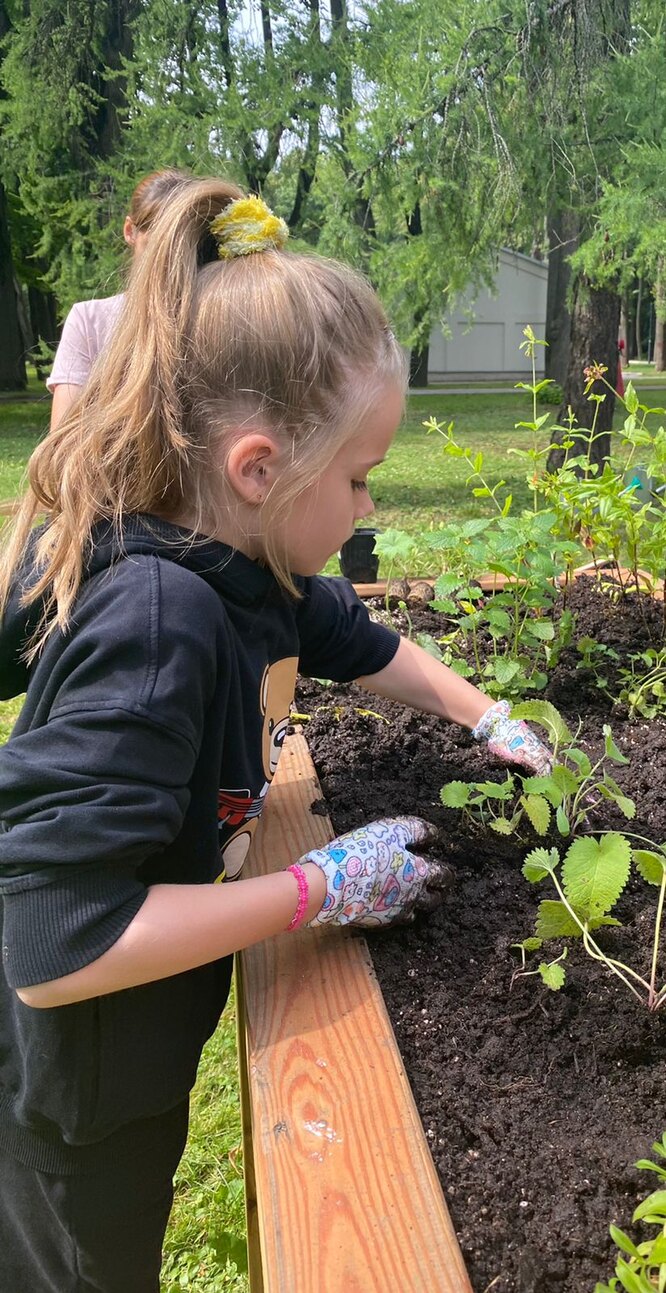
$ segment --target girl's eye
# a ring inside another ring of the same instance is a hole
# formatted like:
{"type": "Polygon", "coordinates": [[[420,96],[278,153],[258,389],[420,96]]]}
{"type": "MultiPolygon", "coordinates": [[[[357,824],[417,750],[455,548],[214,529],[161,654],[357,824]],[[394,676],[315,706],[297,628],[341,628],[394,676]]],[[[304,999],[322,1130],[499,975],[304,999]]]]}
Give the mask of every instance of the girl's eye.
{"type": "Polygon", "coordinates": [[[352,480],[351,483],[352,489],[355,490],[362,491],[367,490],[368,486],[366,481],[352,480]]]}

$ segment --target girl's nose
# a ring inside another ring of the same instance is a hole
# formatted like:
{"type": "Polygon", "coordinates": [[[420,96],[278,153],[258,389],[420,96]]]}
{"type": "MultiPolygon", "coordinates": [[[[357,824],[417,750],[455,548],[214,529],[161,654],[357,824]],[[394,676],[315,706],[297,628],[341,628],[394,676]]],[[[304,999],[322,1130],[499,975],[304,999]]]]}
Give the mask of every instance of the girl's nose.
{"type": "Polygon", "coordinates": [[[359,500],[359,505],[357,506],[355,520],[365,519],[375,513],[375,504],[370,494],[366,491],[364,496],[359,500]]]}

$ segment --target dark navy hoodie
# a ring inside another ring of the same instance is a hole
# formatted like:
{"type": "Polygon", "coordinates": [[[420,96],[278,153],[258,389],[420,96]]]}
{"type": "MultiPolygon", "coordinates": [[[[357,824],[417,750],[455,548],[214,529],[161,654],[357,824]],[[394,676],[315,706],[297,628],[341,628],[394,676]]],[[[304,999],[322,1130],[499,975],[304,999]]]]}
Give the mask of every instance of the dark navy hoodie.
{"type": "Polygon", "coordinates": [[[229,990],[231,957],[160,981],[72,1005],[39,1011],[23,1004],[14,990],[64,976],[95,960],[116,941],[136,915],[152,883],[211,883],[225,870],[238,872],[279,756],[297,666],[306,674],[343,681],[379,671],[394,657],[399,638],[371,620],[346,580],[315,578],[298,580],[302,600],[287,597],[266,569],[219,543],[198,539],[153,517],[129,517],[119,546],[109,526],[98,527],[69,630],[53,634],[35,664],[28,669],[21,659],[38,611],[19,608],[19,590],[10,601],[0,634],[0,699],[27,693],[19,719],[0,757],[0,912],[4,971],[0,978],[0,1145],[28,1165],[41,1170],[70,1173],[95,1169],[121,1155],[138,1153],[151,1119],[181,1105],[194,1081],[201,1048],[215,1027],[229,990]]]}

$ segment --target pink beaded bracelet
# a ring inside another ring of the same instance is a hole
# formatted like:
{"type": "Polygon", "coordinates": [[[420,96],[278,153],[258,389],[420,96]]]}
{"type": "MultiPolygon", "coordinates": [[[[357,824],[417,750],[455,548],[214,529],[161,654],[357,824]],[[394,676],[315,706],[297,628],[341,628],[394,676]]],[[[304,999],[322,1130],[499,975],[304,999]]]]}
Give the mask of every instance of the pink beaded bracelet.
{"type": "Polygon", "coordinates": [[[287,927],[287,932],[292,931],[302,924],[304,919],[308,903],[309,893],[309,886],[306,874],[300,864],[296,863],[285,869],[290,872],[295,876],[298,887],[298,902],[296,910],[290,923],[287,927]]]}

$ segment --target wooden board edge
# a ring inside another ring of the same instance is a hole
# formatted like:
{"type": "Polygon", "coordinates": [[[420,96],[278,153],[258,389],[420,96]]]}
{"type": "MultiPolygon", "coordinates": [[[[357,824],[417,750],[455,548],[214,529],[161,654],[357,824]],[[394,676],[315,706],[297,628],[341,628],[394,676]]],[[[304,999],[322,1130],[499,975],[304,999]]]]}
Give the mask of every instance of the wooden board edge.
{"type": "MultiPolygon", "coordinates": [[[[472,1293],[467,1272],[365,940],[332,931],[321,933],[306,930],[259,945],[240,954],[244,1011],[243,1030],[249,1103],[252,1107],[251,1137],[265,1293],[311,1293],[342,1289],[328,1263],[306,1270],[307,1259],[292,1250],[297,1209],[311,1220],[310,1240],[317,1243],[317,1221],[335,1189],[329,1175],[322,1192],[321,1173],[326,1169],[313,1166],[312,1198],[292,1200],[310,1186],[303,1183],[304,1159],[320,1155],[301,1155],[294,1168],[287,1163],[290,1142],[300,1136],[297,1109],[275,1089],[282,1082],[292,1090],[312,1079],[301,1054],[326,1038],[340,1090],[364,1088],[358,1065],[344,1078],[345,1054],[356,1055],[366,1047],[373,1072],[365,1079],[379,1109],[383,1090],[393,1124],[399,1123],[400,1134],[386,1141],[389,1158],[378,1168],[376,1148],[353,1177],[375,1182],[382,1210],[393,1181],[400,1181],[400,1214],[396,1203],[390,1228],[400,1231],[410,1272],[391,1277],[392,1292],[472,1293]],[[293,1213],[282,1216],[282,1198],[291,1188],[293,1213]],[[359,1023],[372,1026],[374,1049],[364,1031],[359,1048],[359,1023]],[[405,1202],[411,1196],[416,1212],[405,1221],[405,1202]],[[390,1162],[392,1145],[401,1146],[401,1155],[390,1162]],[[318,975],[316,1011],[310,998],[318,975]],[[301,1041],[298,1009],[306,1028],[301,1041]],[[267,1000],[274,985],[276,1006],[267,1000]],[[420,1266],[437,1273],[434,1281],[420,1266]],[[415,1173],[410,1193],[409,1172],[415,1173]]],[[[252,850],[254,874],[286,865],[301,853],[325,843],[333,834],[329,819],[310,813],[311,800],[322,796],[304,737],[295,734],[286,741],[260,830],[252,850]],[[294,796],[287,793],[297,787],[301,804],[300,821],[295,821],[294,796]],[[280,800],[281,787],[291,810],[286,824],[280,800]]],[[[369,1265],[351,1275],[345,1268],[345,1287],[373,1290],[388,1286],[369,1265]]],[[[354,1153],[342,1101],[336,1113],[347,1159],[354,1153]]],[[[389,1225],[383,1211],[376,1227],[389,1225]]]]}

